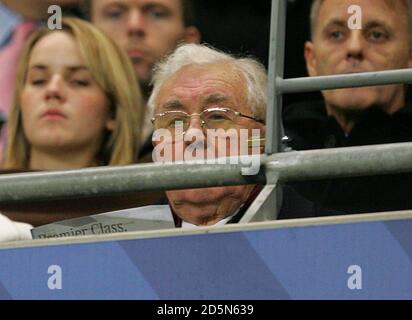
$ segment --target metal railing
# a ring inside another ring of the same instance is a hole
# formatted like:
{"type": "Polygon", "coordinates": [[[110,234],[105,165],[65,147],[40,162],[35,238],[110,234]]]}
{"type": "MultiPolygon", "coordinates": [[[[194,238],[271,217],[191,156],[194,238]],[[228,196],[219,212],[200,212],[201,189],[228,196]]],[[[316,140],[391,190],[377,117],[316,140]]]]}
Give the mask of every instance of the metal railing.
{"type": "Polygon", "coordinates": [[[200,164],[195,162],[183,164],[152,164],[117,167],[103,167],[60,172],[21,173],[0,175],[0,202],[11,202],[86,197],[127,192],[153,191],[220,186],[274,183],[276,179],[281,182],[290,181],[299,181],[332,177],[344,177],[368,175],[381,175],[412,171],[412,143],[401,143],[385,145],[331,149],[287,152],[261,157],[261,169],[259,174],[251,176],[242,175],[243,164],[200,164]]]}
{"type": "Polygon", "coordinates": [[[96,196],[115,193],[166,190],[234,185],[257,184],[266,184],[267,189],[262,192],[264,199],[258,199],[260,205],[251,207],[254,212],[248,212],[247,217],[262,215],[264,220],[277,218],[272,209],[277,205],[277,182],[327,178],[412,172],[412,143],[387,145],[280,153],[283,134],[281,115],[283,94],[341,88],[412,82],[412,70],[398,70],[368,73],[292,79],[283,79],[287,0],[272,0],[272,20],[269,71],[269,93],[267,119],[266,154],[262,156],[262,170],[255,176],[245,176],[241,174],[242,165],[196,164],[169,164],[159,165],[155,164],[120,167],[93,168],[75,171],[0,175],[0,202],[42,200],[96,196]],[[270,207],[264,204],[269,201],[270,207]]]}

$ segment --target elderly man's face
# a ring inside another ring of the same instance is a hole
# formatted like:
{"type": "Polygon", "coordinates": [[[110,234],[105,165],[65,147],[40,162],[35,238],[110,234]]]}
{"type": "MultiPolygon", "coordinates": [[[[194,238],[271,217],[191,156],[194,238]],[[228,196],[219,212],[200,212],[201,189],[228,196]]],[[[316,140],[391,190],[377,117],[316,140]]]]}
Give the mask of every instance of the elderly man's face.
{"type": "MultiPolygon", "coordinates": [[[[204,66],[186,66],[179,71],[162,86],[157,99],[155,113],[159,114],[169,111],[183,111],[189,114],[198,113],[211,108],[229,108],[246,116],[253,116],[247,98],[246,82],[243,76],[236,72],[228,64],[216,64],[204,66]]],[[[168,199],[177,215],[185,221],[198,225],[212,225],[225,218],[234,214],[239,207],[245,202],[254,186],[234,186],[232,187],[221,187],[167,192],[168,199]]],[[[264,135],[264,125],[252,119],[245,117],[237,117],[233,125],[234,132],[243,129],[259,129],[264,135]]],[[[186,132],[187,135],[192,130],[205,130],[198,115],[193,115],[190,120],[190,125],[186,132]]],[[[193,142],[181,140],[173,142],[184,144],[184,149],[193,142]]],[[[212,143],[208,146],[215,149],[216,145],[212,143]]],[[[175,154],[172,159],[177,159],[175,154]]],[[[208,144],[204,143],[205,149],[208,144]]]]}
{"type": "Polygon", "coordinates": [[[183,9],[181,0],[92,0],[91,19],[93,23],[100,27],[122,47],[126,50],[133,63],[137,75],[141,83],[146,84],[150,83],[153,65],[175,49],[176,45],[181,41],[190,42],[198,42],[200,38],[195,27],[185,27],[183,17],[183,9]]]}
{"type": "MultiPolygon", "coordinates": [[[[320,8],[316,21],[316,27],[313,37],[313,43],[307,43],[305,47],[305,56],[310,76],[315,76],[398,69],[411,67],[410,44],[412,35],[409,33],[409,29],[406,8],[400,0],[324,0],[320,8]],[[354,3],[362,8],[362,30],[352,30],[347,27],[349,18],[348,9],[354,3]]],[[[373,105],[377,105],[389,113],[395,112],[404,106],[404,89],[403,85],[386,86],[326,91],[323,92],[327,106],[343,111],[353,111],[365,109],[373,105]]]]}

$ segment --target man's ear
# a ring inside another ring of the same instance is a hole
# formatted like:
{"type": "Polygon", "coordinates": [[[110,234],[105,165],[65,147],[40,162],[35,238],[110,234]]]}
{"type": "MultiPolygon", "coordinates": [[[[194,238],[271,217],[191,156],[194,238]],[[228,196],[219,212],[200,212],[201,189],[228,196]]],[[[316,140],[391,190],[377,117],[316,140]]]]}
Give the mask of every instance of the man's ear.
{"type": "Polygon", "coordinates": [[[314,46],[312,42],[308,41],[305,43],[304,50],[304,55],[306,63],[306,66],[308,74],[312,77],[317,76],[317,68],[316,59],[314,51],[314,46]]]}
{"type": "Polygon", "coordinates": [[[185,43],[190,43],[199,44],[201,40],[201,35],[199,30],[194,26],[188,26],[190,27],[186,27],[185,30],[184,39],[185,43]]]}

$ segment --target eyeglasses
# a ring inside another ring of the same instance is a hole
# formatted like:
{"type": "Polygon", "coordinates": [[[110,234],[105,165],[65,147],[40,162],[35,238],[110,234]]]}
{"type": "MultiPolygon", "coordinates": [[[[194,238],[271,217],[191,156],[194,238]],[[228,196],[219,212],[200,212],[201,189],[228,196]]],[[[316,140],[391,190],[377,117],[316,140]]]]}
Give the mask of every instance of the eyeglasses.
{"type": "Polygon", "coordinates": [[[264,122],[253,117],[242,114],[229,108],[210,108],[198,113],[189,114],[183,111],[169,111],[155,115],[151,120],[154,125],[155,129],[169,129],[172,133],[178,125],[185,132],[187,131],[190,125],[190,119],[194,116],[199,116],[201,120],[201,125],[209,129],[221,129],[228,130],[235,127],[238,118],[241,117],[247,118],[262,123],[264,122]]]}

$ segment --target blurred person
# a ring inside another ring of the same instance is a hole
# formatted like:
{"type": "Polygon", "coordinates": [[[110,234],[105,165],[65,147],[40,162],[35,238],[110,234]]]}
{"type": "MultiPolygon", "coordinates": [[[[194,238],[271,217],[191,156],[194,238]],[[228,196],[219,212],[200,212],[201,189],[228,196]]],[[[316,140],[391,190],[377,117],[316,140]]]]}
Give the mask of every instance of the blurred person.
{"type": "Polygon", "coordinates": [[[144,105],[130,61],[125,53],[105,34],[90,23],[74,18],[63,19],[63,30],[40,29],[29,40],[22,54],[19,66],[13,106],[9,119],[7,148],[3,165],[5,169],[34,170],[63,170],[105,165],[127,165],[135,162],[140,139],[139,135],[144,111],[144,105]]]}
{"type": "MultiPolygon", "coordinates": [[[[411,68],[412,64],[411,54],[412,50],[412,2],[408,0],[362,0],[355,2],[348,0],[315,0],[312,5],[311,16],[311,27],[312,39],[305,44],[304,54],[309,77],[411,68]],[[349,17],[348,8],[355,4],[361,8],[362,20],[362,29],[349,29],[348,24],[349,17]]],[[[407,86],[403,84],[394,85],[328,90],[322,92],[324,100],[320,102],[305,102],[285,107],[284,120],[286,132],[291,140],[291,147],[297,150],[332,148],[391,143],[412,141],[412,109],[405,103],[407,86]]],[[[409,192],[409,186],[412,181],[410,175],[392,175],[344,179],[332,179],[325,181],[297,183],[295,187],[306,197],[323,205],[346,213],[358,213],[408,209],[412,208],[409,192]]]]}
{"type": "Polygon", "coordinates": [[[151,93],[149,88],[152,77],[152,70],[155,64],[175,49],[180,42],[193,43],[198,43],[200,39],[200,33],[194,25],[194,15],[191,0],[101,0],[97,1],[91,0],[86,0],[85,4],[89,9],[89,16],[91,21],[102,29],[120,45],[127,53],[132,61],[135,71],[147,97],[151,93]]]}
{"type": "MultiPolygon", "coordinates": [[[[155,64],[164,58],[175,49],[179,43],[200,43],[200,34],[195,25],[194,10],[192,0],[85,0],[83,6],[86,17],[103,30],[126,51],[132,62],[146,100],[151,92],[152,70],[155,64]]],[[[142,157],[151,153],[152,149],[150,139],[153,128],[150,119],[150,112],[148,112],[145,121],[143,137],[146,143],[141,152],[142,157]]]]}

